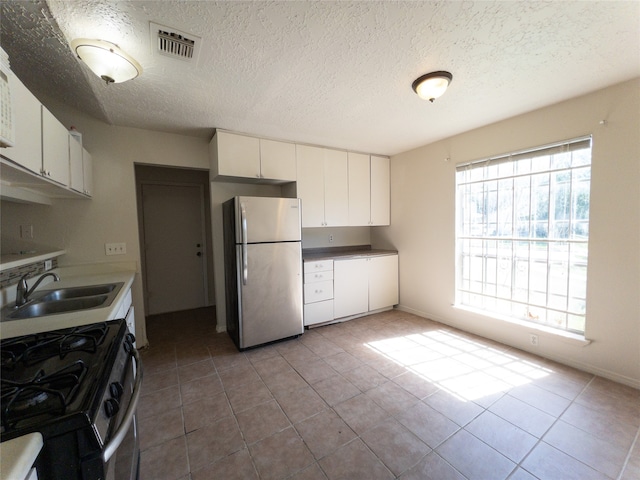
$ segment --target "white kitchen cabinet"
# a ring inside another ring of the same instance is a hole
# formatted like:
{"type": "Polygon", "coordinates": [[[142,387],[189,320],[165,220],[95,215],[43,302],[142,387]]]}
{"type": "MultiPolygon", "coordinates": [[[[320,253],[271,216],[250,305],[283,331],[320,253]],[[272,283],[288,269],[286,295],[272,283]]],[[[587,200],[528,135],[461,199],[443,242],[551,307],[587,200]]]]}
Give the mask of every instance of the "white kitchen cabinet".
{"type": "Polygon", "coordinates": [[[296,181],[297,172],[295,144],[265,139],[260,139],[260,174],[261,178],[285,181],[296,181]]]}
{"type": "Polygon", "coordinates": [[[42,174],[47,178],[65,186],[69,186],[69,135],[68,131],[49,111],[46,107],[42,106],[42,174]]]}
{"type": "Polygon", "coordinates": [[[238,178],[256,181],[264,180],[278,182],[288,182],[296,180],[295,144],[270,140],[217,130],[210,144],[211,169],[215,176],[238,178]]]}
{"type": "Polygon", "coordinates": [[[367,258],[359,258],[355,259],[334,261],[334,312],[335,318],[339,318],[364,313],[368,311],[368,263],[367,258]]]}
{"type": "Polygon", "coordinates": [[[371,192],[370,169],[370,159],[369,155],[357,153],[349,152],[348,157],[348,183],[349,189],[348,196],[349,226],[368,226],[371,222],[371,192]]]}
{"type": "Polygon", "coordinates": [[[390,158],[371,155],[370,159],[371,191],[371,225],[377,226],[390,225],[390,158]]]}
{"type": "Polygon", "coordinates": [[[312,146],[296,145],[297,171],[297,196],[302,199],[302,227],[348,226],[348,169],[346,152],[312,146]]]}
{"type": "Polygon", "coordinates": [[[85,188],[86,178],[82,147],[62,124],[29,91],[14,74],[9,76],[14,105],[15,147],[0,148],[0,154],[9,160],[2,159],[2,167],[0,171],[0,177],[3,187],[3,198],[10,198],[29,203],[44,204],[51,204],[51,198],[86,198],[85,188]]]}
{"type": "Polygon", "coordinates": [[[74,190],[81,193],[84,193],[84,183],[83,160],[83,148],[80,142],[76,138],[69,134],[69,161],[70,173],[69,186],[74,190]]]}
{"type": "Polygon", "coordinates": [[[11,74],[9,80],[13,102],[13,116],[15,127],[15,138],[14,147],[0,148],[0,154],[36,174],[40,176],[42,167],[42,141],[41,104],[15,75],[11,74]]]}
{"type": "Polygon", "coordinates": [[[216,131],[210,145],[210,149],[212,165],[212,170],[216,176],[220,176],[254,178],[259,178],[260,174],[260,143],[258,138],[221,131],[216,131]]]}
{"type": "Polygon", "coordinates": [[[93,160],[91,155],[84,147],[82,151],[83,169],[83,193],[88,196],[92,196],[93,192],[93,160]]]}
{"type": "Polygon", "coordinates": [[[348,157],[349,179],[349,226],[377,226],[390,224],[390,187],[389,158],[355,153],[350,152],[348,157]]]}
{"type": "Polygon", "coordinates": [[[338,260],[334,261],[334,312],[335,318],[339,318],[351,316],[390,307],[398,303],[398,255],[383,255],[352,259],[338,260]]]}
{"type": "Polygon", "coordinates": [[[368,272],[369,274],[369,312],[398,304],[399,298],[398,259],[398,255],[385,255],[383,256],[373,256],[369,258],[368,272]]]}
{"type": "Polygon", "coordinates": [[[297,195],[302,201],[302,227],[317,227],[324,226],[325,221],[324,216],[324,153],[323,148],[300,145],[296,145],[297,169],[297,195]]]}
{"type": "Polygon", "coordinates": [[[348,171],[347,152],[327,149],[324,149],[325,156],[324,161],[325,226],[348,226],[348,171]]]}
{"type": "Polygon", "coordinates": [[[324,323],[334,319],[333,302],[334,293],[333,276],[333,260],[323,260],[319,261],[308,261],[304,262],[304,326],[310,326],[316,324],[324,323]]]}

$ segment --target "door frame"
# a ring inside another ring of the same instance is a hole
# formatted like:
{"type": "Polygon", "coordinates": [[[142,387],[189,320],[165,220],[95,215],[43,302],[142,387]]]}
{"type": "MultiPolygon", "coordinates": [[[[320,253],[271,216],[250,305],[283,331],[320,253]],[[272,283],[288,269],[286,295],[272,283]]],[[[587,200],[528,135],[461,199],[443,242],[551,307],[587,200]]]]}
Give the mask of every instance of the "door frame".
{"type": "Polygon", "coordinates": [[[207,249],[206,221],[205,216],[205,206],[206,198],[203,185],[199,183],[185,182],[175,182],[159,180],[141,180],[137,183],[140,185],[140,200],[139,223],[141,250],[141,263],[144,305],[145,311],[149,313],[148,297],[149,299],[147,288],[148,284],[147,275],[146,244],[146,233],[144,225],[144,199],[143,190],[145,185],[151,185],[173,187],[197,187],[199,191],[200,203],[200,212],[202,256],[203,267],[202,270],[202,279],[204,294],[204,307],[210,304],[207,267],[208,262],[207,249]]]}

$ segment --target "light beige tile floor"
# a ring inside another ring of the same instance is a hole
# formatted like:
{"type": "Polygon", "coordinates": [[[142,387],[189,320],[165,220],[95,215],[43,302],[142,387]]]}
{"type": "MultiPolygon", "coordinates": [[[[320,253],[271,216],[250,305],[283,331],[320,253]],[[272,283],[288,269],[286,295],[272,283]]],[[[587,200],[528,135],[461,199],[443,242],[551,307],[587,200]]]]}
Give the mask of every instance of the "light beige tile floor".
{"type": "Polygon", "coordinates": [[[451,479],[580,479],[640,480],[640,391],[397,310],[306,331],[301,338],[239,353],[225,333],[215,333],[215,310],[205,309],[151,317],[148,322],[149,347],[142,354],[145,376],[139,414],[142,480],[279,479],[364,479],[442,480],[451,479]]]}

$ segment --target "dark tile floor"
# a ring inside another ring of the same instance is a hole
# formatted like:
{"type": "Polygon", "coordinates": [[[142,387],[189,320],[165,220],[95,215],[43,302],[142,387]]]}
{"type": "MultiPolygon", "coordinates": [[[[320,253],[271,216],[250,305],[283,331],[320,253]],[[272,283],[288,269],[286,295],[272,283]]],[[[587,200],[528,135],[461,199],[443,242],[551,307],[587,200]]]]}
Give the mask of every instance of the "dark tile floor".
{"type": "Polygon", "coordinates": [[[386,479],[421,480],[472,479],[629,480],[640,479],[640,391],[397,310],[310,330],[298,339],[239,353],[225,333],[216,333],[213,308],[150,317],[148,321],[149,348],[142,352],[145,375],[139,415],[141,442],[141,476],[142,480],[277,479],[386,479]]]}

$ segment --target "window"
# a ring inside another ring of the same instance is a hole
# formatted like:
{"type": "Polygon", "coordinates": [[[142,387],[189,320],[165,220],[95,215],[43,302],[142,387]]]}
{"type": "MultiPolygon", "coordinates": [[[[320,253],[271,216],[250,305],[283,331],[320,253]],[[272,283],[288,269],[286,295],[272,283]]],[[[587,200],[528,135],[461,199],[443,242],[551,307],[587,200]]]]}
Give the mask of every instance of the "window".
{"type": "Polygon", "coordinates": [[[484,310],[489,313],[532,322],[571,332],[584,333],[585,323],[591,163],[591,137],[457,166],[456,176],[457,198],[456,240],[457,244],[456,301],[458,305],[484,310]]]}

